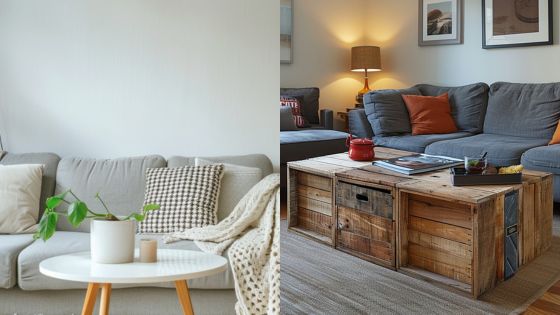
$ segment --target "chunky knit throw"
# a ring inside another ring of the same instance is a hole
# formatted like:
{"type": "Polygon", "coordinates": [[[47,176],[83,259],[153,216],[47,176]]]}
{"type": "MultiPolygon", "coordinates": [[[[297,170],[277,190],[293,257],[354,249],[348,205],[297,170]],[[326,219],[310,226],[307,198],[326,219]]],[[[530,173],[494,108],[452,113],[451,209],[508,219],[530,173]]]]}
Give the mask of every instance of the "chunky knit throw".
{"type": "Polygon", "coordinates": [[[194,240],[198,247],[205,252],[220,254],[230,246],[228,256],[233,272],[237,299],[236,310],[237,315],[262,314],[279,314],[280,294],[280,255],[279,251],[280,231],[280,200],[279,191],[280,179],[279,174],[272,174],[263,179],[248,192],[239,202],[229,216],[217,224],[173,233],[165,237],[165,242],[169,243],[183,239],[194,240]]]}

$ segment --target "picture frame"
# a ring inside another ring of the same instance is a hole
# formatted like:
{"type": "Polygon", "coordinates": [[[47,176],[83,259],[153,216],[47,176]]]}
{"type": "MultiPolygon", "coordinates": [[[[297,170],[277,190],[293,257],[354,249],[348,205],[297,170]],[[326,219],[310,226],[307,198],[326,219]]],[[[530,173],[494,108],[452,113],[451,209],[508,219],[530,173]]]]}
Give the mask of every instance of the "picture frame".
{"type": "Polygon", "coordinates": [[[280,0],[280,64],[291,64],[293,60],[293,0],[280,0]]]}
{"type": "Polygon", "coordinates": [[[419,0],[418,21],[418,46],[425,46],[463,44],[463,22],[464,0],[419,0]]]}
{"type": "Polygon", "coordinates": [[[516,47],[522,47],[544,45],[553,45],[553,13],[552,0],[482,0],[482,48],[486,49],[516,47]]]}

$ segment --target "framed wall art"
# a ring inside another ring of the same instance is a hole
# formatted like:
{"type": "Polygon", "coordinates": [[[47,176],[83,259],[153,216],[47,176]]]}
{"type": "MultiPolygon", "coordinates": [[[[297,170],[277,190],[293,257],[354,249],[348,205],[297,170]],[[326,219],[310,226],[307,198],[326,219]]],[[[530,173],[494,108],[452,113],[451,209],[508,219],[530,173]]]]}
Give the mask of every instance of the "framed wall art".
{"type": "Polygon", "coordinates": [[[293,57],[292,48],[293,26],[293,0],[281,0],[280,3],[280,62],[288,64],[292,63],[292,55],[293,57]]]}
{"type": "Polygon", "coordinates": [[[483,9],[482,44],[483,49],[545,45],[553,45],[553,36],[552,0],[482,0],[483,9]]]}
{"type": "Polygon", "coordinates": [[[419,0],[418,35],[418,42],[419,46],[459,44],[463,44],[463,0],[419,0]]]}

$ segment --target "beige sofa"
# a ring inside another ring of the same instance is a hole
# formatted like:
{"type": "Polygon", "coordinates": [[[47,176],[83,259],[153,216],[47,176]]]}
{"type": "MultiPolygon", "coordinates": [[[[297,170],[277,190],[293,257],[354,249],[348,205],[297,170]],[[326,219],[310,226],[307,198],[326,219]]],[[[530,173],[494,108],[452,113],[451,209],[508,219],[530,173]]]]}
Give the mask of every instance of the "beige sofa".
{"type": "MultiPolygon", "coordinates": [[[[89,224],[84,224],[76,230],[60,219],[57,233],[47,242],[33,240],[31,235],[0,235],[0,314],[80,314],[87,284],[53,279],[39,274],[38,265],[42,260],[56,255],[89,250],[89,224]]],[[[41,199],[41,205],[47,197],[70,188],[89,204],[95,205],[94,195],[99,192],[115,213],[122,214],[140,208],[144,200],[145,181],[144,176],[146,168],[177,167],[194,164],[195,157],[172,157],[167,160],[157,155],[109,160],[98,160],[74,158],[61,159],[54,154],[7,154],[0,159],[0,164],[21,164],[28,163],[45,165],[41,199]]],[[[180,306],[172,283],[159,283],[143,287],[115,286],[111,300],[111,313],[116,314],[181,314],[180,306]]],[[[270,160],[264,155],[209,157],[203,159],[247,167],[237,168],[227,167],[221,187],[219,219],[223,219],[245,193],[257,182],[273,170],[270,160]]],[[[189,280],[194,311],[198,314],[233,314],[235,301],[234,283],[230,269],[225,273],[205,278],[189,280]]],[[[158,239],[160,248],[172,248],[200,250],[192,241],[182,241],[171,244],[162,244],[160,234],[143,234],[136,237],[158,239]]]]}

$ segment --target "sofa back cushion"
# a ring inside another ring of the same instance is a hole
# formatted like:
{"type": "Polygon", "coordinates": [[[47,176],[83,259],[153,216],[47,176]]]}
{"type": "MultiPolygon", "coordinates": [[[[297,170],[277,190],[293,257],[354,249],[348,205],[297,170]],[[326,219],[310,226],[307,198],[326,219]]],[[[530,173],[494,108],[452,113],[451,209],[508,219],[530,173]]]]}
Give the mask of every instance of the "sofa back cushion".
{"type": "Polygon", "coordinates": [[[488,108],[484,125],[484,132],[493,134],[517,136],[544,139],[551,139],[560,118],[560,83],[532,84],[523,84],[498,82],[491,85],[490,90],[488,108]]]}
{"type": "Polygon", "coordinates": [[[319,113],[319,102],[320,92],[319,88],[313,87],[311,88],[280,88],[280,95],[283,96],[299,97],[299,96],[303,97],[303,102],[301,105],[301,113],[308,122],[312,124],[320,124],[319,113]]]}
{"type": "Polygon", "coordinates": [[[420,95],[419,89],[415,88],[392,90],[379,90],[370,92],[364,95],[364,104],[365,112],[376,136],[392,136],[411,132],[411,125],[408,112],[403,99],[401,95],[420,95]]]}
{"type": "Polygon", "coordinates": [[[458,87],[443,87],[426,84],[421,84],[414,86],[419,89],[422,95],[427,96],[437,96],[448,92],[452,116],[459,130],[474,133],[479,133],[483,130],[484,119],[488,104],[488,94],[489,88],[487,84],[483,83],[477,83],[458,87]]]}
{"type": "MultiPolygon", "coordinates": [[[[141,210],[144,201],[146,181],[145,176],[147,168],[157,168],[166,167],[166,162],[164,158],[156,155],[137,157],[108,160],[85,159],[79,158],[65,158],[61,160],[58,168],[57,177],[56,193],[61,193],[70,189],[93,210],[99,212],[104,212],[103,208],[95,197],[98,192],[114,215],[127,215],[131,212],[141,210]]],[[[65,218],[60,218],[57,229],[68,231],[76,231],[89,232],[89,222],[85,222],[76,229],[71,226],[65,218]]]]}
{"type": "Polygon", "coordinates": [[[39,218],[41,217],[44,211],[46,198],[54,195],[57,170],[59,164],[60,158],[58,155],[51,153],[28,153],[20,154],[6,153],[0,161],[0,164],[5,165],[32,164],[39,164],[43,165],[43,173],[41,187],[41,193],[39,201],[39,218]]]}

